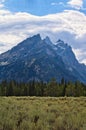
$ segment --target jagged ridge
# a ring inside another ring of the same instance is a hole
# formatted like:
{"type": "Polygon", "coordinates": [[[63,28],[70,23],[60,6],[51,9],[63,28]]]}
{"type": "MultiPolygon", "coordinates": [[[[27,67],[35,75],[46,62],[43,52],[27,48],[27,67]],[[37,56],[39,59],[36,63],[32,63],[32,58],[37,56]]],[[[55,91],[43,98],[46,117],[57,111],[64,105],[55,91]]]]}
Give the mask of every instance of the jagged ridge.
{"type": "Polygon", "coordinates": [[[84,83],[86,83],[86,66],[79,63],[76,58],[73,52],[71,47],[67,44],[60,40],[58,40],[56,45],[54,45],[51,41],[49,37],[46,37],[46,38],[42,40],[40,36],[40,34],[37,34],[32,37],[28,38],[14,47],[10,50],[0,55],[0,81],[5,80],[15,80],[21,82],[27,82],[34,79],[37,80],[49,81],[52,78],[56,78],[59,82],[63,76],[67,81],[71,80],[74,81],[79,80],[84,83]]]}

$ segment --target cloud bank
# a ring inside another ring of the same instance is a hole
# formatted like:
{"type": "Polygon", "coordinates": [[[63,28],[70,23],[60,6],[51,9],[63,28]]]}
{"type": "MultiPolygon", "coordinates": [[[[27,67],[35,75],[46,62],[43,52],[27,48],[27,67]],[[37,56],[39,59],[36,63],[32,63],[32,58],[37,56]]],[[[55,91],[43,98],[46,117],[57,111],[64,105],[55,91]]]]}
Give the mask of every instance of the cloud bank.
{"type": "Polygon", "coordinates": [[[76,55],[80,62],[82,62],[86,64],[86,48],[86,37],[85,39],[86,33],[86,15],[83,14],[78,11],[70,10],[66,10],[60,13],[43,16],[35,16],[28,13],[20,13],[22,12],[15,13],[9,12],[11,11],[1,9],[0,12],[0,53],[4,52],[16,45],[20,42],[26,38],[35,34],[40,33],[43,39],[45,36],[49,36],[53,42],[57,41],[59,38],[63,40],[73,47],[73,49],[76,54],[76,55]]]}
{"type": "Polygon", "coordinates": [[[69,0],[68,5],[69,5],[74,8],[79,10],[83,8],[83,0],[69,0]]]}

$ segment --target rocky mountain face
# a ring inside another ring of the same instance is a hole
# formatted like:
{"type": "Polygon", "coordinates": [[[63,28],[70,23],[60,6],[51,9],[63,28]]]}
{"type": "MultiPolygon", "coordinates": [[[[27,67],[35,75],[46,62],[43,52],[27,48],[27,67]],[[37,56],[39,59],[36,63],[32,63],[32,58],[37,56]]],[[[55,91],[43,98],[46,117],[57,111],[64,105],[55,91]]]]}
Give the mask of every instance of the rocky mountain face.
{"type": "Polygon", "coordinates": [[[46,37],[46,38],[42,40],[39,34],[37,34],[32,37],[28,38],[14,47],[10,50],[0,55],[0,81],[5,80],[15,80],[19,82],[27,82],[31,80],[39,80],[48,81],[52,78],[56,78],[58,82],[59,81],[63,78],[67,81],[72,80],[70,81],[74,81],[78,80],[84,83],[86,83],[86,66],[78,62],[73,52],[71,47],[67,44],[60,40],[58,40],[56,45],[54,45],[51,41],[49,37],[46,37]]]}

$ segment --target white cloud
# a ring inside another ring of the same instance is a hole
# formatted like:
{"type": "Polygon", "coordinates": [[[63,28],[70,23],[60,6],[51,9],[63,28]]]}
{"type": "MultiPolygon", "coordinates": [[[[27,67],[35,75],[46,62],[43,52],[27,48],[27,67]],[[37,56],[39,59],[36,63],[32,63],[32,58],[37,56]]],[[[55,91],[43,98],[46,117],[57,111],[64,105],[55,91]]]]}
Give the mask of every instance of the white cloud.
{"type": "Polygon", "coordinates": [[[51,4],[52,6],[56,6],[60,5],[66,7],[66,5],[62,2],[52,2],[51,4]]]}
{"type": "Polygon", "coordinates": [[[0,3],[3,3],[7,0],[0,0],[0,3]]]}
{"type": "Polygon", "coordinates": [[[0,9],[4,7],[4,2],[7,0],[0,0],[0,9]]]}
{"type": "MultiPolygon", "coordinates": [[[[60,38],[66,42],[68,42],[73,48],[74,50],[79,49],[84,52],[86,51],[85,47],[86,49],[86,37],[85,39],[86,33],[86,17],[84,14],[77,11],[69,10],[65,10],[64,12],[50,15],[42,16],[36,16],[26,13],[20,13],[22,12],[16,13],[11,13],[10,11],[6,10],[0,10],[0,43],[4,45],[2,46],[0,46],[0,53],[1,53],[9,49],[14,46],[21,41],[27,37],[31,36],[35,34],[40,33],[43,38],[47,35],[51,37],[51,38],[54,42],[60,38]]],[[[80,57],[79,58],[79,53],[76,53],[77,56],[80,61],[86,63],[85,61],[86,53],[81,53],[80,57]]]]}
{"type": "Polygon", "coordinates": [[[55,6],[59,4],[54,2],[50,4],[53,6],[55,6]]]}
{"type": "Polygon", "coordinates": [[[76,56],[77,54],[77,58],[80,59],[81,63],[85,63],[86,65],[86,58],[83,57],[86,57],[86,50],[82,49],[73,49],[73,50],[75,54],[76,56]]]}
{"type": "Polygon", "coordinates": [[[83,0],[69,0],[68,5],[69,5],[74,8],[79,10],[79,9],[83,8],[83,0]]]}
{"type": "Polygon", "coordinates": [[[3,8],[5,6],[2,4],[0,4],[0,8],[3,8]]]}

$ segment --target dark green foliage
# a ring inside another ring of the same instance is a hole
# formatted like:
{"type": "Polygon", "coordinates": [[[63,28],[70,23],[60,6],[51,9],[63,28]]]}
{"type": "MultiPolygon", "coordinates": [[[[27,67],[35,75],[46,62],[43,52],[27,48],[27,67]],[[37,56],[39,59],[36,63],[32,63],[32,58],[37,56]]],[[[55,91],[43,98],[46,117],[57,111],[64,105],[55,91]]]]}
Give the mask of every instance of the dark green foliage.
{"type": "Polygon", "coordinates": [[[9,81],[11,82],[4,81],[0,83],[0,96],[49,96],[53,97],[66,96],[76,96],[74,97],[82,96],[86,96],[86,85],[82,84],[81,82],[77,81],[75,83],[71,82],[72,81],[66,83],[63,78],[61,81],[61,83],[58,83],[54,78],[52,79],[51,80],[51,81],[47,83],[45,83],[41,81],[40,82],[38,81],[34,81],[34,80],[27,83],[18,83],[14,81],[9,81]]]}

